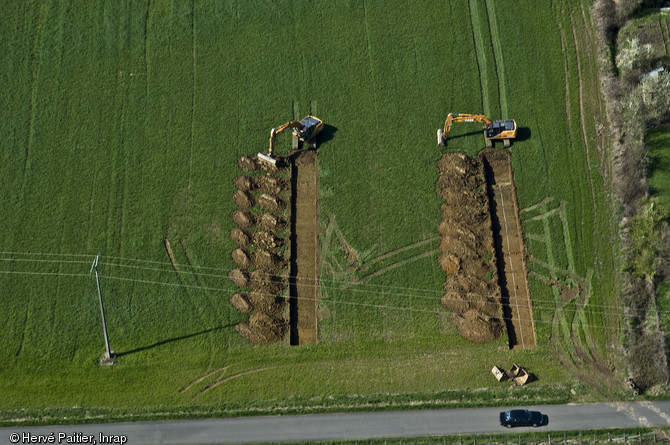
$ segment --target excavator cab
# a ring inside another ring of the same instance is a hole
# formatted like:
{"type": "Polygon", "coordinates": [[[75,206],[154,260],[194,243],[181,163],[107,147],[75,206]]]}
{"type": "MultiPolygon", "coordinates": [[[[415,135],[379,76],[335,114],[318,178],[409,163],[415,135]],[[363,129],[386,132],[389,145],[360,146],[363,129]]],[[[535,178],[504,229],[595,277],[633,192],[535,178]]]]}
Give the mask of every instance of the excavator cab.
{"type": "Polygon", "coordinates": [[[504,146],[509,147],[512,139],[516,137],[517,127],[515,120],[500,120],[485,125],[484,129],[484,133],[486,141],[486,146],[491,148],[494,140],[503,140],[504,146]]]}
{"type": "Polygon", "coordinates": [[[300,121],[301,128],[295,128],[293,131],[296,136],[302,141],[309,141],[319,133],[323,130],[324,125],[322,121],[314,116],[308,115],[300,121]]]}

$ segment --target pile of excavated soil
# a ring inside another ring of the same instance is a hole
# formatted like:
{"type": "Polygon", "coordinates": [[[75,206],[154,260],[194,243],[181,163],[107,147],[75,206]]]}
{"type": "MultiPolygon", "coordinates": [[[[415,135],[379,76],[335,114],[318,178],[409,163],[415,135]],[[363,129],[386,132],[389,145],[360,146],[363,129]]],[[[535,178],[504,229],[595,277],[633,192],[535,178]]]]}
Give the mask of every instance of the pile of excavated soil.
{"type": "Polygon", "coordinates": [[[265,210],[269,212],[277,212],[286,208],[286,204],[278,197],[263,193],[257,199],[258,206],[265,210]]]}
{"type": "Polygon", "coordinates": [[[236,248],[232,253],[232,258],[235,263],[240,267],[245,269],[251,267],[251,260],[248,252],[241,248],[236,248]]]}
{"type": "Polygon", "coordinates": [[[264,231],[257,231],[252,235],[253,243],[258,247],[267,251],[275,251],[282,247],[284,243],[284,240],[272,233],[264,231]]]}
{"type": "Polygon", "coordinates": [[[253,213],[247,210],[241,210],[237,209],[231,213],[231,217],[233,220],[240,228],[245,229],[254,226],[256,223],[256,218],[253,213]]]}
{"type": "Polygon", "coordinates": [[[255,200],[253,196],[249,193],[238,189],[233,195],[233,199],[238,206],[245,209],[249,209],[255,205],[255,200]]]}
{"type": "Polygon", "coordinates": [[[286,194],[290,193],[290,183],[284,177],[286,175],[282,168],[270,167],[248,156],[243,156],[237,160],[239,168],[246,173],[236,177],[232,182],[237,189],[231,197],[240,209],[231,212],[231,217],[236,226],[231,231],[230,237],[239,247],[232,251],[231,257],[239,267],[228,274],[229,279],[237,286],[248,291],[234,293],[229,302],[242,314],[251,313],[249,320],[236,326],[236,331],[253,343],[258,344],[281,340],[287,334],[286,305],[287,301],[283,294],[288,286],[288,280],[282,274],[288,263],[284,256],[285,235],[279,235],[286,227],[285,217],[286,201],[286,194]]]}
{"type": "Polygon", "coordinates": [[[239,292],[232,295],[230,302],[237,311],[243,314],[248,313],[252,311],[253,307],[250,302],[247,292],[239,292]]]}
{"type": "Polygon", "coordinates": [[[438,232],[441,236],[439,265],[446,275],[444,288],[446,292],[441,299],[442,306],[452,312],[451,320],[458,328],[461,336],[474,342],[488,342],[497,340],[503,333],[501,293],[497,277],[494,251],[492,227],[483,166],[481,160],[462,153],[444,154],[436,164],[440,174],[436,184],[437,188],[436,192],[444,201],[441,207],[442,219],[438,227],[438,232]]]}
{"type": "Polygon", "coordinates": [[[248,156],[244,155],[245,156],[241,156],[238,160],[238,166],[242,171],[247,172],[252,172],[256,170],[257,170],[258,166],[257,165],[256,160],[248,156]]]}
{"type": "Polygon", "coordinates": [[[280,217],[276,215],[269,213],[261,213],[258,219],[258,227],[262,230],[273,234],[286,228],[286,224],[284,220],[280,217]]]}
{"type": "Polygon", "coordinates": [[[255,183],[250,176],[244,175],[239,175],[232,180],[234,184],[239,190],[246,191],[253,191],[256,187],[255,183]]]}
{"type": "Polygon", "coordinates": [[[238,227],[234,227],[231,231],[230,237],[237,245],[243,248],[249,246],[251,239],[249,235],[242,229],[238,227]]]}
{"type": "Polygon", "coordinates": [[[276,196],[280,194],[282,191],[287,189],[287,182],[279,178],[266,174],[266,175],[257,177],[255,182],[260,189],[265,193],[276,196]]]}
{"type": "Polygon", "coordinates": [[[461,336],[466,339],[478,343],[485,343],[494,341],[500,338],[504,331],[504,326],[502,320],[497,317],[492,317],[481,314],[476,311],[470,310],[462,314],[453,313],[450,318],[457,327],[461,336]]]}
{"type": "Polygon", "coordinates": [[[283,318],[277,318],[261,312],[254,312],[250,317],[248,322],[238,324],[235,328],[238,333],[249,340],[251,343],[260,344],[272,342],[280,340],[287,334],[287,321],[283,318]]]}
{"type": "Polygon", "coordinates": [[[243,288],[248,287],[249,281],[249,272],[245,270],[237,268],[229,272],[228,275],[229,279],[237,286],[243,288]]]}

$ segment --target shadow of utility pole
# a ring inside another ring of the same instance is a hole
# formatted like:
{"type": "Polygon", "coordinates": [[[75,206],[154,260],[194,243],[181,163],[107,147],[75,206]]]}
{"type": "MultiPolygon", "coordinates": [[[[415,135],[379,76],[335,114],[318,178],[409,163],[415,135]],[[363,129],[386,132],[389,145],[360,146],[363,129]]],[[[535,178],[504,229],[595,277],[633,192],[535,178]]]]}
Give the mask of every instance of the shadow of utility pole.
{"type": "Polygon", "coordinates": [[[212,328],[198,332],[181,336],[160,341],[150,345],[141,347],[127,351],[114,354],[117,357],[119,357],[147,350],[164,345],[170,343],[179,341],[206,334],[220,330],[232,327],[236,324],[229,324],[229,325],[212,328]]]}

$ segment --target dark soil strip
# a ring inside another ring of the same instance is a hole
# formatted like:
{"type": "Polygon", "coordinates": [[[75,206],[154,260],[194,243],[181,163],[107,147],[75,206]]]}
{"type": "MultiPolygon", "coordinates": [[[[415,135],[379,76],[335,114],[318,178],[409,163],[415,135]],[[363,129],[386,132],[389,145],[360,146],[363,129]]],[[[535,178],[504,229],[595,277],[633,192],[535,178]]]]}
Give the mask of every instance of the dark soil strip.
{"type": "Polygon", "coordinates": [[[531,302],[528,285],[522,234],[517,202],[516,190],[514,186],[511,165],[508,153],[493,149],[482,154],[491,212],[497,270],[502,294],[503,314],[507,327],[510,348],[532,348],[536,345],[531,302]]]}
{"type": "Polygon", "coordinates": [[[317,307],[318,285],[318,249],[317,236],[318,232],[317,219],[317,157],[315,151],[303,151],[293,158],[293,164],[291,180],[290,265],[290,283],[289,287],[290,295],[289,305],[290,309],[290,341],[292,345],[317,344],[317,307]]]}

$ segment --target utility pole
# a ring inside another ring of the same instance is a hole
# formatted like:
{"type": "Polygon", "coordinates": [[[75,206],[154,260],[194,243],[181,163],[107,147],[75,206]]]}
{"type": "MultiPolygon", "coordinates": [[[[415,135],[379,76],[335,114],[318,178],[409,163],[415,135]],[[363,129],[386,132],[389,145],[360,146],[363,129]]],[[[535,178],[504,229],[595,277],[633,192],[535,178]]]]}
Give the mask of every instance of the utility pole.
{"type": "Polygon", "coordinates": [[[104,335],[106,350],[105,354],[101,360],[101,364],[112,364],[112,354],[109,343],[107,330],[103,303],[100,286],[98,270],[98,266],[99,254],[95,256],[89,275],[95,270],[95,274],[100,307],[102,319],[102,323],[104,335]]]}

